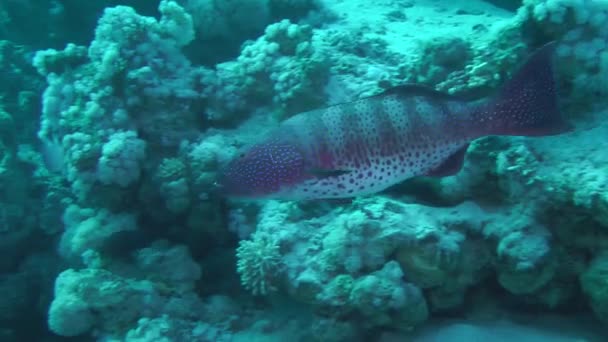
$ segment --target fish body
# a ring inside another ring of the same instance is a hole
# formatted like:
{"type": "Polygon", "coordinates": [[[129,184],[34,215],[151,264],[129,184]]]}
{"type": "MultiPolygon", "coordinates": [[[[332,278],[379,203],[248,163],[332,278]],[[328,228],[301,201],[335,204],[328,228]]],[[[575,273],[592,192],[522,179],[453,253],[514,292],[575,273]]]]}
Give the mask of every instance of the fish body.
{"type": "Polygon", "coordinates": [[[494,96],[476,101],[469,101],[417,85],[406,85],[394,88],[375,96],[298,114],[285,121],[265,138],[241,151],[220,173],[218,182],[226,196],[240,198],[275,198],[296,200],[342,198],[373,194],[415,176],[442,176],[454,174],[460,171],[469,142],[486,135],[514,135],[537,136],[557,134],[569,129],[558,110],[551,58],[555,45],[551,43],[539,49],[517,73],[494,96]]]}

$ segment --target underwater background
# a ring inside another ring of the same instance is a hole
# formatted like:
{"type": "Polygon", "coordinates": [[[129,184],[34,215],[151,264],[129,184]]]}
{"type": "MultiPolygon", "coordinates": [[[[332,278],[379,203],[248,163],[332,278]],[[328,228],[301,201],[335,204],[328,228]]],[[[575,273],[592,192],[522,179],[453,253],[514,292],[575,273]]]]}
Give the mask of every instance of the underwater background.
{"type": "Polygon", "coordinates": [[[604,0],[122,0],[0,0],[0,265],[0,341],[515,341],[608,341],[608,1],[604,0]],[[492,94],[536,48],[556,40],[555,65],[561,111],[575,129],[565,134],[547,137],[484,137],[471,143],[461,172],[444,178],[416,177],[377,194],[348,201],[237,201],[225,198],[215,185],[218,172],[242,147],[296,113],[370,96],[404,83],[420,83],[448,93],[478,98],[492,94]]]}

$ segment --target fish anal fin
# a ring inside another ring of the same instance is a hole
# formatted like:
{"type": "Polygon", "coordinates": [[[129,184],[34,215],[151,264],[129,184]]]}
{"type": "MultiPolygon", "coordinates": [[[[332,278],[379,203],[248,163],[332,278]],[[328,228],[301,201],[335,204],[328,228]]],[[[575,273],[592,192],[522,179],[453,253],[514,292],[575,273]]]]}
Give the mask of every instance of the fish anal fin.
{"type": "Polygon", "coordinates": [[[444,177],[454,175],[458,173],[462,168],[464,161],[465,157],[469,144],[467,144],[458,150],[453,154],[447,158],[444,162],[434,169],[430,171],[425,175],[435,177],[444,177]]]}

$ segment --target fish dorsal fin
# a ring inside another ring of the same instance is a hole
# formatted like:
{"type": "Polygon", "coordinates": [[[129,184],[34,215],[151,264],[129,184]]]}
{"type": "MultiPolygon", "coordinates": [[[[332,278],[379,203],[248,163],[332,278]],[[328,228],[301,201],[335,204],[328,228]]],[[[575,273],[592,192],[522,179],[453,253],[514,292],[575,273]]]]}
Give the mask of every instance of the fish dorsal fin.
{"type": "Polygon", "coordinates": [[[442,177],[454,175],[458,173],[463,166],[465,157],[469,144],[467,144],[453,154],[448,157],[443,163],[436,168],[430,171],[425,175],[435,177],[442,177]]]}
{"type": "Polygon", "coordinates": [[[428,86],[417,84],[409,83],[387,89],[377,96],[383,96],[396,94],[404,96],[425,96],[439,99],[450,100],[461,100],[458,96],[453,95],[440,91],[428,86]]]}

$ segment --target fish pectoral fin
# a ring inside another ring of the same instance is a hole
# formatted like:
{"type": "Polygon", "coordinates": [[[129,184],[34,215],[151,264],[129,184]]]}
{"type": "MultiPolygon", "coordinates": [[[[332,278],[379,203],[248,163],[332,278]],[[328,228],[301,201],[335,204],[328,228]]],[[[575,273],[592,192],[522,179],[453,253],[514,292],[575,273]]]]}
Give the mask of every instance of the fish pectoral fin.
{"type": "Polygon", "coordinates": [[[335,177],[350,173],[351,172],[350,170],[336,169],[313,168],[308,170],[308,174],[309,173],[314,176],[321,179],[326,178],[335,177]]]}
{"type": "Polygon", "coordinates": [[[467,144],[453,154],[448,157],[444,162],[434,169],[430,171],[425,175],[435,177],[442,177],[454,175],[458,173],[461,169],[464,163],[466,152],[468,148],[469,144],[467,144]]]}

